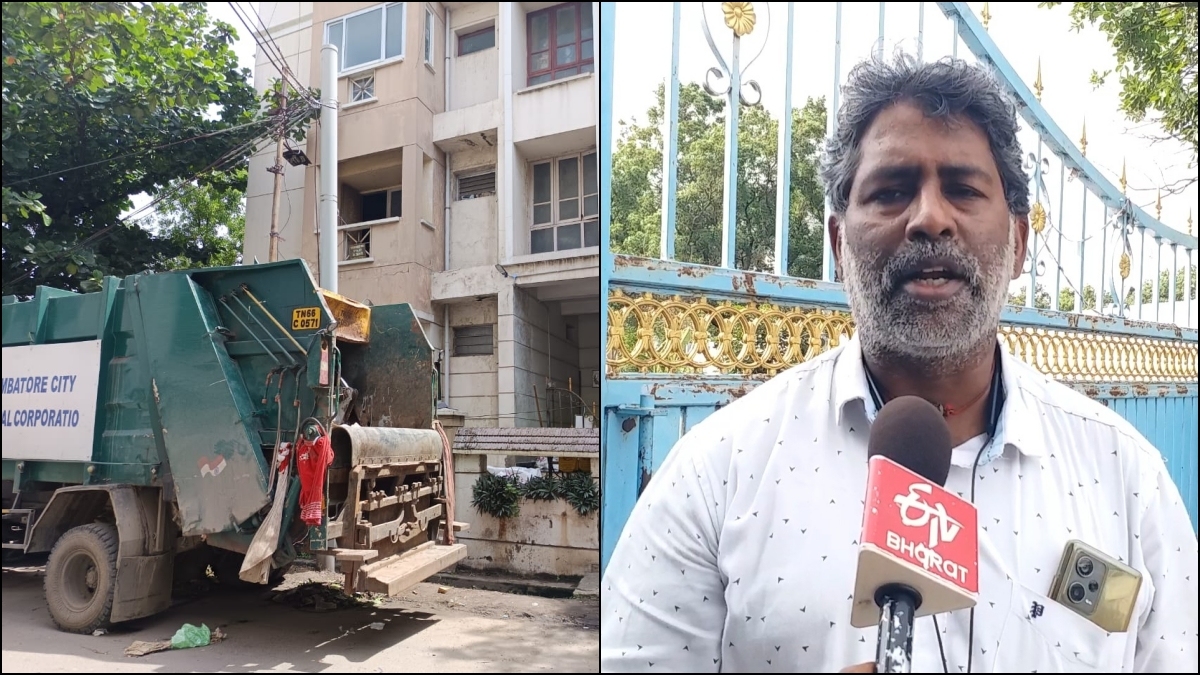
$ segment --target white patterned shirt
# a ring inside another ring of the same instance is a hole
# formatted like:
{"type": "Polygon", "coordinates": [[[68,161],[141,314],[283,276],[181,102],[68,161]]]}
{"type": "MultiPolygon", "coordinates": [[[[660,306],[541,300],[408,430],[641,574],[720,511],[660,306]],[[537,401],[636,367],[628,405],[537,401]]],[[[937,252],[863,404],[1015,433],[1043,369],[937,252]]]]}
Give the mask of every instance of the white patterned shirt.
{"type": "MultiPolygon", "coordinates": [[[[601,671],[782,672],[829,672],[874,659],[877,630],[849,625],[867,472],[867,437],[876,410],[868,390],[859,342],[852,341],[780,375],[702,421],[679,441],[648,484],[625,526],[602,581],[601,671]]],[[[1103,405],[1051,380],[1001,349],[1005,400],[994,441],[978,469],[975,502],[979,511],[980,577],[971,672],[1197,672],[1197,539],[1183,503],[1158,451],[1124,419],[1103,405]],[[1110,633],[1046,597],[1067,541],[1082,540],[1142,572],[1143,582],[1128,632],[1110,633]]],[[[967,673],[969,610],[938,616],[949,673],[967,673]]],[[[932,617],[921,617],[914,626],[913,672],[944,672],[932,617]]],[[[984,435],[955,447],[946,488],[969,499],[972,467],[984,435]]]]}

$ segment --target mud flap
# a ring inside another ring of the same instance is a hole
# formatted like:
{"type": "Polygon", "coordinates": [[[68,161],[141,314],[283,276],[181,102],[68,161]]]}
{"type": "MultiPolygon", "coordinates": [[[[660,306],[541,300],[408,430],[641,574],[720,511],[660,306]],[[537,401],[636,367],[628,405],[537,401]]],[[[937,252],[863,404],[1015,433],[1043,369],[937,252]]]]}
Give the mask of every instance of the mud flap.
{"type": "Polygon", "coordinates": [[[174,553],[170,551],[159,555],[120,557],[118,564],[118,571],[111,616],[111,621],[115,623],[152,615],[169,608],[171,599],[174,553]]]}

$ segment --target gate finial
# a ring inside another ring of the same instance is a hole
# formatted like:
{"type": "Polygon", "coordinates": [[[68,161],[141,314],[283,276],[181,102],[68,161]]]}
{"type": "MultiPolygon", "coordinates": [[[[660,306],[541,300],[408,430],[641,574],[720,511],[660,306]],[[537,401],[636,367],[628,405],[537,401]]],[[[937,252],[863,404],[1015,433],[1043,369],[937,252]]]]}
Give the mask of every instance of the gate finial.
{"type": "Polygon", "coordinates": [[[980,16],[983,27],[987,31],[989,26],[991,15],[988,2],[984,2],[980,16]]]}
{"type": "Polygon", "coordinates": [[[1086,118],[1084,118],[1081,137],[1080,141],[1081,153],[1085,158],[1086,156],[1088,142],[1087,139],[1086,122],[1086,118]]]}
{"type": "Polygon", "coordinates": [[[1033,85],[1035,96],[1039,103],[1041,102],[1042,98],[1043,89],[1042,74],[1041,61],[1039,56],[1037,67],[1037,74],[1033,85]]]}

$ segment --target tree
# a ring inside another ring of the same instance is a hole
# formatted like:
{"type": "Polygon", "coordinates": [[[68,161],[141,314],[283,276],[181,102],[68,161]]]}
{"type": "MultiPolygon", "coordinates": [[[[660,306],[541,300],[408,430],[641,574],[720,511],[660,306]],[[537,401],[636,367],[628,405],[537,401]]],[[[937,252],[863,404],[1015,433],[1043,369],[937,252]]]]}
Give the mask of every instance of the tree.
{"type": "MultiPolygon", "coordinates": [[[[679,149],[675,253],[678,260],[711,265],[720,265],[724,146],[723,100],[707,95],[697,83],[680,86],[679,149]]],[[[623,127],[613,159],[612,185],[611,240],[614,251],[656,258],[660,248],[664,87],[659,85],[655,104],[647,111],[647,124],[618,122],[623,127]]],[[[743,107],[740,119],[739,140],[736,266],[740,269],[766,271],[773,269],[777,160],[778,121],[761,107],[743,107]]],[[[824,198],[817,171],[817,157],[825,132],[825,100],[810,98],[803,107],[793,110],[788,274],[810,278],[819,277],[822,252],[824,198]]]]}
{"type": "MultiPolygon", "coordinates": [[[[1191,167],[1195,166],[1197,154],[1197,3],[1151,2],[1074,2],[1070,11],[1075,30],[1080,30],[1084,24],[1097,25],[1107,36],[1115,51],[1116,69],[1121,85],[1121,109],[1131,121],[1140,122],[1152,111],[1162,116],[1158,121],[1169,135],[1190,146],[1192,152],[1191,167]]],[[[1092,81],[1099,87],[1113,71],[1093,72],[1092,81]]],[[[1194,175],[1172,188],[1176,193],[1197,179],[1194,175]]],[[[1062,2],[1041,2],[1040,7],[1057,7],[1062,2]]]]}
{"type": "MultiPolygon", "coordinates": [[[[1169,270],[1160,271],[1158,302],[1164,303],[1185,300],[1184,286],[1186,281],[1185,270],[1181,269],[1176,272],[1174,299],[1170,298],[1169,288],[1171,287],[1169,270]]],[[[1075,311],[1077,293],[1070,287],[1060,289],[1057,311],[1066,312],[1075,311]]],[[[1038,283],[1033,306],[1037,309],[1050,309],[1050,294],[1043,285],[1038,283]]],[[[1152,305],[1154,293],[1153,281],[1144,281],[1142,285],[1142,305],[1152,305]]],[[[1094,310],[1096,294],[1093,286],[1087,285],[1084,289],[1083,309],[1094,310]]],[[[1024,307],[1027,299],[1027,288],[1022,287],[1020,292],[1008,294],[1008,304],[1024,307]]],[[[1130,285],[1125,288],[1123,304],[1127,311],[1135,305],[1135,285],[1130,285]]],[[[1191,284],[1188,291],[1188,299],[1197,299],[1197,265],[1191,265],[1191,284]]],[[[1113,308],[1115,304],[1111,291],[1105,291],[1103,295],[1105,308],[1113,308]]]]}
{"type": "Polygon", "coordinates": [[[161,202],[149,225],[155,229],[157,235],[182,252],[178,255],[163,262],[166,269],[185,269],[199,267],[228,266],[240,263],[245,231],[244,190],[240,186],[246,183],[246,167],[233,170],[225,181],[179,181],[170,197],[161,202]]]}
{"type": "Polygon", "coordinates": [[[166,196],[178,209],[201,205],[207,198],[174,196],[180,189],[214,187],[207,195],[223,203],[232,198],[229,189],[244,191],[245,171],[209,175],[205,170],[242,166],[253,149],[250,142],[271,129],[269,116],[259,112],[260,104],[231,47],[235,36],[232,26],[209,19],[203,3],[3,3],[3,293],[29,297],[37,284],[87,291],[89,281],[105,274],[122,275],[178,265],[214,261],[213,232],[202,233],[196,228],[220,225],[205,217],[187,226],[194,236],[182,236],[181,222],[167,217],[170,227],[149,228],[123,222],[120,216],[131,208],[130,195],[166,196]]]}

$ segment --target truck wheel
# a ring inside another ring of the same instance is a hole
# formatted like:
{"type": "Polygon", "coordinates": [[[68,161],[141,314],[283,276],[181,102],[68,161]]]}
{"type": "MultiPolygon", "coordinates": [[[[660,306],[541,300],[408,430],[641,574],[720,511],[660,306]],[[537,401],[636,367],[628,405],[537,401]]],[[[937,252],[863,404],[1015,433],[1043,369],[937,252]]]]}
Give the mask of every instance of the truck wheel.
{"type": "Polygon", "coordinates": [[[93,523],[69,529],[55,544],[47,562],[44,584],[45,597],[51,617],[59,629],[68,632],[86,634],[109,624],[113,604],[117,569],[119,539],[116,527],[109,524],[93,523]]]}

